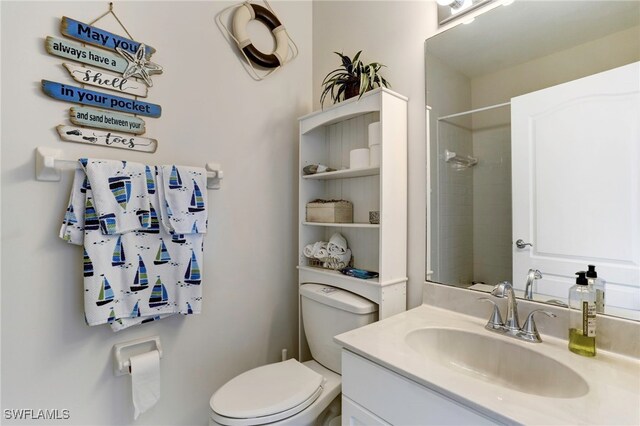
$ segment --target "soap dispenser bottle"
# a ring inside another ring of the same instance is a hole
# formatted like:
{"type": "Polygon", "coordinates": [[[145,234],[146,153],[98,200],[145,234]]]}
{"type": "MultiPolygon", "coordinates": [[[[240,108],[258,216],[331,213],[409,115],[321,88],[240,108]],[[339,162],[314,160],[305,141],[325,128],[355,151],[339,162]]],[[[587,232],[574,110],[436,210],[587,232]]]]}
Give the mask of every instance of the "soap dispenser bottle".
{"type": "Polygon", "coordinates": [[[577,272],[576,284],[569,289],[569,350],[577,354],[585,356],[592,357],[596,355],[595,336],[596,338],[596,297],[595,288],[589,285],[586,276],[586,272],[577,272]]]}
{"type": "Polygon", "coordinates": [[[600,314],[604,314],[605,304],[605,282],[602,278],[598,278],[598,275],[595,269],[595,265],[588,265],[588,270],[586,274],[588,285],[595,289],[596,297],[596,313],[600,314]]]}

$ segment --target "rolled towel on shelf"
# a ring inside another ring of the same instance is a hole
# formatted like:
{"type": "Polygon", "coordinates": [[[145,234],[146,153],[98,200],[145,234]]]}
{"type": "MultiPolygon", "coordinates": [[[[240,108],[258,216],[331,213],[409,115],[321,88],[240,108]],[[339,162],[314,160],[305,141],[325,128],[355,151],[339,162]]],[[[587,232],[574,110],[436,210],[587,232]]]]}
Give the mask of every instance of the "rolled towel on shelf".
{"type": "Polygon", "coordinates": [[[352,252],[351,254],[351,249],[347,249],[345,253],[337,254],[331,254],[330,252],[330,258],[336,260],[340,262],[345,263],[345,267],[349,262],[351,258],[352,252]]]}
{"type": "Polygon", "coordinates": [[[318,249],[314,256],[317,259],[324,261],[330,257],[329,254],[329,253],[326,248],[321,248],[319,249],[318,249]]]}
{"type": "Polygon", "coordinates": [[[312,244],[305,246],[303,253],[306,257],[310,258],[314,258],[316,253],[321,249],[326,249],[328,242],[319,241],[312,244]]]}
{"type": "Polygon", "coordinates": [[[331,237],[327,246],[327,250],[328,250],[330,254],[341,254],[346,252],[348,248],[348,245],[346,240],[341,234],[336,232],[331,237]]]}

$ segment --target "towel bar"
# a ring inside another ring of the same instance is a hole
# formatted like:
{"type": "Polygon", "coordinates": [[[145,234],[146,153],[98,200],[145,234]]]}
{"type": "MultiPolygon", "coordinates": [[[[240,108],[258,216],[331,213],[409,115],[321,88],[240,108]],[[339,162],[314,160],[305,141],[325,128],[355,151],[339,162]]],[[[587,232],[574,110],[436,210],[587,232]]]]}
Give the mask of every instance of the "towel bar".
{"type": "MultiPolygon", "coordinates": [[[[131,347],[146,344],[154,344],[160,358],[162,358],[163,354],[159,336],[155,336],[151,337],[137,339],[113,345],[114,357],[114,375],[119,376],[129,374],[131,370],[130,355],[123,359],[123,350],[127,350],[131,347]]],[[[153,350],[153,346],[149,347],[153,350]]]]}
{"type": "MultiPolygon", "coordinates": [[[[36,159],[35,168],[36,180],[41,181],[61,181],[61,170],[66,169],[75,169],[78,165],[77,160],[71,160],[61,159],[62,154],[62,150],[43,147],[37,147],[35,151],[36,159]]],[[[213,163],[207,163],[205,167],[207,171],[207,189],[220,189],[220,184],[223,177],[223,172],[220,168],[219,164],[213,163]]]]}

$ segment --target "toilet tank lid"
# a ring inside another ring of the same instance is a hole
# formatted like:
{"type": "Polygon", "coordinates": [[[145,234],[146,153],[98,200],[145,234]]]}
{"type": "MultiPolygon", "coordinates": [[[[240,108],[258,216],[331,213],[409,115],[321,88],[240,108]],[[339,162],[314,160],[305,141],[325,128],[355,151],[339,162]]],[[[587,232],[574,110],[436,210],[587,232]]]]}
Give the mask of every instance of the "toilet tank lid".
{"type": "Polygon", "coordinates": [[[308,283],[300,286],[300,292],[301,296],[306,297],[319,303],[356,314],[366,314],[376,312],[378,308],[377,304],[356,294],[337,288],[321,284],[308,283]]]}

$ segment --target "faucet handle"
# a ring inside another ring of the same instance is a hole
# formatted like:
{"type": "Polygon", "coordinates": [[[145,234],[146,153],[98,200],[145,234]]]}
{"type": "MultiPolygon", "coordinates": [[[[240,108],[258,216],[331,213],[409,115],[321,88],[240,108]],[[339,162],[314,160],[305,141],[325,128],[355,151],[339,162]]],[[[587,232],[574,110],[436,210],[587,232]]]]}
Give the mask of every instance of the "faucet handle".
{"type": "Polygon", "coordinates": [[[524,333],[526,340],[537,342],[542,342],[534,320],[534,315],[537,313],[542,313],[548,316],[554,318],[558,316],[553,313],[542,309],[533,310],[528,316],[522,328],[522,333],[524,333]]]}
{"type": "Polygon", "coordinates": [[[493,311],[491,316],[485,327],[486,328],[492,330],[501,329],[505,326],[502,318],[500,312],[499,308],[496,302],[495,302],[489,298],[485,297],[481,297],[476,300],[493,303],[493,311]]]}

